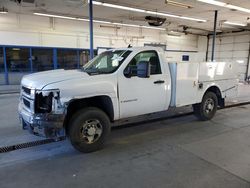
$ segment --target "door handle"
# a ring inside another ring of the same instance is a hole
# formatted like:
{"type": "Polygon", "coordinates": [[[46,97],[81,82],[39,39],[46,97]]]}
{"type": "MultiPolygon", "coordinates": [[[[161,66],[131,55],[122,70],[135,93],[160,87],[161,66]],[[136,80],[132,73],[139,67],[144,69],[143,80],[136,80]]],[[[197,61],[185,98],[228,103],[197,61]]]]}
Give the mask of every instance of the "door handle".
{"type": "Polygon", "coordinates": [[[155,84],[162,84],[166,82],[163,80],[158,80],[153,83],[155,84]]]}

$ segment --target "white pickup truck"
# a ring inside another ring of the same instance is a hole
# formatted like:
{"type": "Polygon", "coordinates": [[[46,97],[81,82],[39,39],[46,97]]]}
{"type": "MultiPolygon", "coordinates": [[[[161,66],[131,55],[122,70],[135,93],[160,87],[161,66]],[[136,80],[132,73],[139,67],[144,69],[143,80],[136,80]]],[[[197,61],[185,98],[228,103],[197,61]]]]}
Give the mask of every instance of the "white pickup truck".
{"type": "Polygon", "coordinates": [[[19,108],[19,115],[22,123],[23,129],[28,129],[34,134],[56,139],[61,136],[68,136],[73,146],[78,150],[82,152],[91,152],[102,148],[109,133],[111,128],[112,122],[122,119],[155,112],[166,111],[171,107],[178,107],[188,105],[193,105],[194,113],[200,120],[210,120],[215,114],[218,106],[224,107],[224,98],[237,95],[238,81],[236,71],[236,65],[233,63],[221,62],[206,62],[196,63],[188,62],[172,63],[166,62],[164,53],[162,49],[151,47],[141,47],[139,48],[126,48],[109,50],[100,54],[89,62],[80,70],[57,70],[35,73],[30,75],[24,76],[21,82],[21,90],[19,108]]]}

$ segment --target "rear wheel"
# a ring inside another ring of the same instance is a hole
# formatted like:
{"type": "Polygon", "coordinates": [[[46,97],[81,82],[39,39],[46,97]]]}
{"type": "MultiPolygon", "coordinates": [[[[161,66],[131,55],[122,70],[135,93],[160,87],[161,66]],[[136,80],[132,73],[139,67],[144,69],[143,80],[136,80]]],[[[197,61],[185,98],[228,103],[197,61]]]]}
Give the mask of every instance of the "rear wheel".
{"type": "Polygon", "coordinates": [[[193,107],[194,112],[195,116],[199,118],[200,120],[204,121],[209,120],[213,118],[217,110],[218,103],[218,99],[215,93],[211,92],[206,92],[204,96],[203,97],[202,102],[198,104],[194,104],[193,107]]]}
{"type": "Polygon", "coordinates": [[[102,148],[103,148],[105,142],[107,137],[110,132],[110,123],[109,119],[105,113],[99,109],[92,107],[88,107],[90,108],[83,109],[79,111],[75,114],[73,116],[71,119],[69,126],[69,136],[71,143],[75,149],[79,150],[78,151],[86,153],[96,151],[102,148]]]}

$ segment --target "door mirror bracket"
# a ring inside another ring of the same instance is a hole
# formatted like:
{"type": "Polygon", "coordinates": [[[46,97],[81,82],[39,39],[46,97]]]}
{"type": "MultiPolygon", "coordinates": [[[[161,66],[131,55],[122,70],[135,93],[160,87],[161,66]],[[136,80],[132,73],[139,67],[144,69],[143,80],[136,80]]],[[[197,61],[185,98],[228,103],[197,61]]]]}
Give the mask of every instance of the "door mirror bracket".
{"type": "Polygon", "coordinates": [[[124,71],[124,76],[127,78],[131,78],[132,76],[132,71],[131,67],[127,67],[124,71]]]}

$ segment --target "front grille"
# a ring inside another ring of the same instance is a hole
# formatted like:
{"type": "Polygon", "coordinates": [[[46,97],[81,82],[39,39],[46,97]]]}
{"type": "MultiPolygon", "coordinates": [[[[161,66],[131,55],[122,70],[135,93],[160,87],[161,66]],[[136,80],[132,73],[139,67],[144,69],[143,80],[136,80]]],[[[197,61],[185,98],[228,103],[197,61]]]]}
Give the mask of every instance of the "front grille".
{"type": "Polygon", "coordinates": [[[24,98],[23,97],[23,102],[26,107],[29,108],[30,108],[30,102],[24,98]]]}
{"type": "Polygon", "coordinates": [[[34,112],[34,89],[29,88],[24,86],[20,87],[22,88],[21,91],[21,96],[20,98],[26,110],[32,113],[34,112]]]}
{"type": "Polygon", "coordinates": [[[31,93],[31,89],[30,89],[26,87],[22,86],[22,90],[27,94],[30,95],[31,93]]]}

